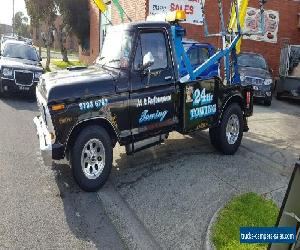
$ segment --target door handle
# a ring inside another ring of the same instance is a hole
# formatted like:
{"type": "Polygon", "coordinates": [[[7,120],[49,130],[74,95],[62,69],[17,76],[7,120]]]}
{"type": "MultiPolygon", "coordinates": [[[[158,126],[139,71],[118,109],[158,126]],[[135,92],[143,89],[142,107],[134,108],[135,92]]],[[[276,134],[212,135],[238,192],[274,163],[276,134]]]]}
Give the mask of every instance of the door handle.
{"type": "Polygon", "coordinates": [[[172,78],[172,76],[166,76],[165,79],[167,81],[171,80],[172,78]]]}

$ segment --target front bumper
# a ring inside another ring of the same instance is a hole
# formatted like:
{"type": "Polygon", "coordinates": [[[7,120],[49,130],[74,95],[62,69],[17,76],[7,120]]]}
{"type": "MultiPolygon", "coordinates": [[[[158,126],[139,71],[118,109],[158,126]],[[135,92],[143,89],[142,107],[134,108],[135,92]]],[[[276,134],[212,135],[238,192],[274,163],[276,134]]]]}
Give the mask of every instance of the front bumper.
{"type": "Polygon", "coordinates": [[[265,99],[272,99],[272,90],[270,86],[253,86],[253,94],[254,98],[265,99]]]}
{"type": "Polygon", "coordinates": [[[254,91],[253,96],[255,99],[272,99],[272,93],[270,92],[258,91],[254,91]]]}
{"type": "Polygon", "coordinates": [[[4,92],[14,93],[19,92],[31,92],[33,93],[38,82],[36,81],[35,80],[32,84],[24,85],[16,84],[14,79],[2,78],[1,79],[1,87],[4,92]]]}
{"type": "Polygon", "coordinates": [[[47,128],[41,117],[37,116],[38,117],[35,117],[33,121],[36,126],[38,138],[39,138],[40,148],[41,154],[44,162],[46,166],[52,165],[52,149],[51,136],[47,129],[47,128]]]}
{"type": "Polygon", "coordinates": [[[37,134],[39,139],[40,147],[41,154],[45,165],[50,166],[52,165],[53,160],[59,160],[64,158],[64,146],[60,144],[52,144],[51,137],[51,135],[48,130],[43,120],[40,116],[38,116],[33,119],[35,126],[36,124],[37,134]]]}

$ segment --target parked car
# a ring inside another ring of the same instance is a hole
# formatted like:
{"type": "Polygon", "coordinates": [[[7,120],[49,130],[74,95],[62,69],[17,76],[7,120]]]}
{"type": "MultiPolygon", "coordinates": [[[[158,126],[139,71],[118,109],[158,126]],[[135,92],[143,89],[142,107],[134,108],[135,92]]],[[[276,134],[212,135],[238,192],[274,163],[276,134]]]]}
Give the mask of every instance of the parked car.
{"type": "Polygon", "coordinates": [[[14,36],[10,35],[3,35],[1,36],[0,47],[1,51],[2,51],[4,43],[9,40],[19,41],[18,40],[18,38],[14,36]]]}
{"type": "Polygon", "coordinates": [[[262,55],[254,53],[248,52],[243,52],[238,55],[238,59],[239,71],[242,85],[247,85],[251,84],[253,86],[254,94],[254,98],[258,100],[262,100],[266,106],[270,106],[272,99],[272,93],[274,86],[273,72],[268,65],[265,59],[262,55]]]}
{"type": "Polygon", "coordinates": [[[276,86],[277,99],[288,98],[296,99],[300,100],[300,45],[286,45],[281,51],[279,78],[277,81],[276,86]]]}
{"type": "Polygon", "coordinates": [[[41,60],[35,48],[36,47],[31,46],[24,42],[20,41],[7,40],[3,45],[0,56],[0,68],[1,72],[0,77],[0,95],[4,93],[15,92],[24,92],[35,93],[35,87],[39,79],[43,72],[43,69],[41,64],[41,60]]]}
{"type": "MultiPolygon", "coordinates": [[[[193,69],[195,69],[207,60],[214,54],[216,50],[214,46],[212,44],[206,43],[200,43],[196,41],[192,40],[183,40],[183,45],[192,65],[193,69]]],[[[215,76],[219,76],[219,64],[217,63],[210,67],[204,72],[200,76],[201,79],[209,79],[215,76]]],[[[183,76],[187,75],[187,69],[182,64],[182,70],[180,71],[180,75],[183,76]]]]}

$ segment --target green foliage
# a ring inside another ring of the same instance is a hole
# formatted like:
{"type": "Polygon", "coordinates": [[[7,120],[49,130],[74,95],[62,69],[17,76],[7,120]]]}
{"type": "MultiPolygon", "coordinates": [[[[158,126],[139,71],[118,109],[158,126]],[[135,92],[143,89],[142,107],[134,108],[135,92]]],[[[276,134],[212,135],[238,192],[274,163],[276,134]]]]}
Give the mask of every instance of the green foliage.
{"type": "Polygon", "coordinates": [[[70,30],[78,39],[79,44],[82,45],[84,44],[86,39],[89,38],[90,34],[90,20],[89,11],[88,0],[54,0],[54,1],[57,6],[59,12],[62,16],[64,25],[68,27],[70,30]]]}
{"type": "Polygon", "coordinates": [[[25,0],[25,3],[28,15],[30,16],[32,24],[35,25],[39,25],[40,22],[44,22],[48,25],[52,25],[54,21],[56,16],[57,10],[54,0],[25,0]]]}
{"type": "Polygon", "coordinates": [[[240,227],[271,227],[275,225],[279,210],[275,203],[273,201],[264,199],[262,196],[254,193],[248,193],[232,199],[220,213],[214,226],[213,227],[213,242],[217,250],[236,250],[240,249],[244,250],[265,249],[268,247],[264,244],[240,244],[240,237],[239,233],[240,227]]]}
{"type": "Polygon", "coordinates": [[[28,18],[24,16],[23,12],[22,12],[18,11],[20,12],[15,13],[14,20],[15,33],[19,36],[25,37],[29,37],[29,31],[28,29],[29,27],[27,23],[28,23],[28,18]]]}
{"type": "Polygon", "coordinates": [[[52,34],[55,18],[56,18],[57,10],[54,0],[25,0],[25,4],[26,6],[27,12],[31,19],[31,24],[36,27],[40,25],[41,21],[42,22],[46,23],[47,31],[43,39],[47,48],[47,54],[46,69],[49,69],[50,61],[50,45],[52,44],[53,40],[53,32],[52,34]]]}
{"type": "Polygon", "coordinates": [[[51,62],[57,67],[61,69],[66,69],[67,67],[78,66],[85,66],[84,64],[79,61],[70,61],[66,62],[59,60],[55,60],[51,62]]]}
{"type": "Polygon", "coordinates": [[[89,37],[90,33],[90,24],[89,7],[88,0],[25,0],[27,11],[33,25],[38,26],[40,22],[44,22],[49,26],[53,25],[55,18],[58,13],[62,15],[63,21],[63,25],[67,30],[72,32],[78,39],[79,45],[84,45],[89,37]]]}

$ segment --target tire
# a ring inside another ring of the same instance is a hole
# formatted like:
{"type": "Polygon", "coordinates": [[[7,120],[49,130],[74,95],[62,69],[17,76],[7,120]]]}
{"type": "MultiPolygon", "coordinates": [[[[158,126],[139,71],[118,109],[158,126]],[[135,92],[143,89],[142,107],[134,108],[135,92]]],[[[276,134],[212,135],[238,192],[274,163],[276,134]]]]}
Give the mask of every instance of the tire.
{"type": "Polygon", "coordinates": [[[267,106],[271,106],[272,101],[269,99],[265,99],[264,101],[264,105],[267,106]]]}
{"type": "Polygon", "coordinates": [[[105,129],[99,126],[90,126],[83,129],[80,133],[71,150],[71,160],[70,158],[74,178],[78,185],[85,191],[89,192],[93,192],[98,190],[104,185],[107,180],[110,173],[112,167],[113,153],[113,149],[111,139],[109,135],[105,129]]]}
{"type": "Polygon", "coordinates": [[[222,118],[220,125],[216,128],[210,130],[211,137],[211,141],[214,146],[225,155],[233,155],[238,149],[241,143],[243,135],[244,123],[242,111],[239,105],[234,103],[229,105],[225,111],[222,118]],[[233,129],[234,125],[230,127],[229,121],[232,125],[237,124],[237,126],[233,129]],[[227,132],[231,139],[231,140],[227,138],[227,132]]]}

